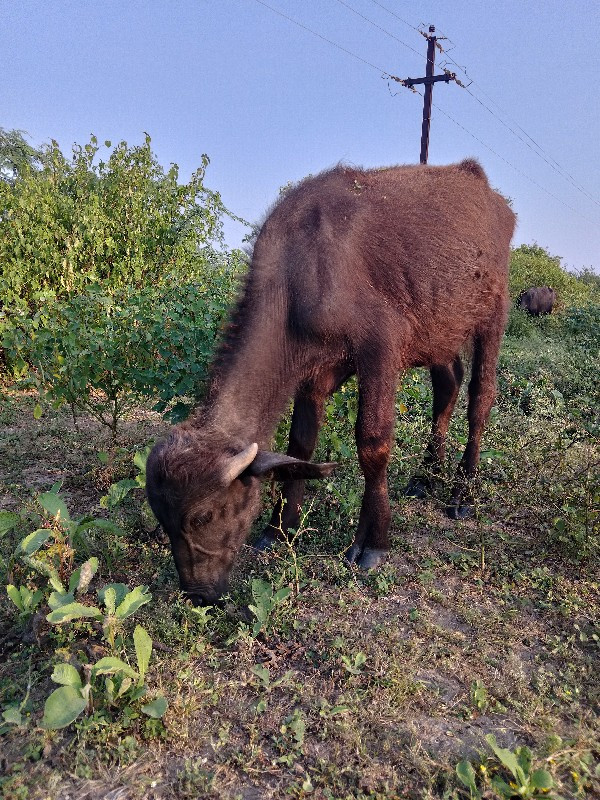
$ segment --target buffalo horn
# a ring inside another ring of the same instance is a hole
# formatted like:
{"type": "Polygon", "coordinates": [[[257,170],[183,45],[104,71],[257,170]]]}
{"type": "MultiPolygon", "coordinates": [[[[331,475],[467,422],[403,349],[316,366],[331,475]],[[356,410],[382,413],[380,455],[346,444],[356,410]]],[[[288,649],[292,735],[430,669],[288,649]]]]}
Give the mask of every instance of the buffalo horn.
{"type": "Polygon", "coordinates": [[[228,487],[253,461],[258,451],[258,443],[253,443],[233,457],[227,463],[223,475],[223,484],[228,487]]]}

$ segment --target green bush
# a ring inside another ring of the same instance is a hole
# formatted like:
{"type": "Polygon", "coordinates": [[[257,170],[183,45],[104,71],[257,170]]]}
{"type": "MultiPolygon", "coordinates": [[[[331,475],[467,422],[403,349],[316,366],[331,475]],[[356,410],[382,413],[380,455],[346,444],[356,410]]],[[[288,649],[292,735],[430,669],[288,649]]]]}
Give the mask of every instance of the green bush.
{"type": "Polygon", "coordinates": [[[563,308],[567,306],[586,306],[592,303],[600,303],[600,293],[593,282],[585,282],[562,268],[560,264],[560,257],[550,255],[544,248],[535,245],[522,245],[512,251],[510,260],[509,275],[509,287],[511,298],[516,301],[521,292],[533,286],[549,285],[556,290],[559,308],[563,308]]]}
{"type": "MultiPolygon", "coordinates": [[[[29,365],[28,380],[35,384],[45,399],[56,407],[68,403],[74,412],[86,411],[110,428],[115,438],[119,422],[127,411],[144,399],[153,399],[156,410],[163,412],[174,398],[197,396],[205,379],[218,334],[236,289],[237,277],[242,267],[238,258],[223,258],[215,262],[202,282],[153,286],[135,290],[123,289],[109,294],[95,287],[61,302],[57,301],[31,317],[25,314],[15,315],[4,333],[3,342],[5,353],[14,370],[26,372],[29,365]]],[[[179,405],[175,412],[186,410],[179,405]]]]}
{"type": "Polygon", "coordinates": [[[74,145],[72,158],[65,157],[55,142],[39,151],[37,161],[23,162],[11,180],[0,180],[0,295],[5,319],[18,309],[33,312],[40,310],[53,298],[63,299],[87,291],[92,285],[101,284],[105,292],[131,286],[137,289],[173,274],[189,280],[203,274],[213,250],[211,243],[220,241],[222,216],[225,210],[218,194],[207,189],[203,182],[209,159],[204,154],[199,168],[185,185],[178,183],[178,167],[174,164],[165,172],[152,152],[150,137],[146,135],[143,145],[129,147],[125,141],[115,146],[104,161],[98,158],[101,149],[95,137],[85,146],[74,145]]]}

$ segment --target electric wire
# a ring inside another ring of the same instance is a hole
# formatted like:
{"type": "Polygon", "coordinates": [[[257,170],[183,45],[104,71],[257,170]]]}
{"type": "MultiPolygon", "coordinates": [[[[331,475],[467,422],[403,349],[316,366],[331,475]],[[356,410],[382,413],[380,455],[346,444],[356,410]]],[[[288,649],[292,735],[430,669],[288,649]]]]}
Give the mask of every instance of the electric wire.
{"type": "Polygon", "coordinates": [[[254,0],[256,2],[297,26],[340,50],[381,73],[384,77],[394,77],[388,72],[334,41],[326,37],[309,27],[301,23],[277,9],[262,0],[254,0]]]}
{"type": "MultiPolygon", "coordinates": [[[[580,217],[594,224],[592,220],[586,217],[559,197],[548,190],[501,155],[484,141],[473,133],[436,103],[431,103],[436,109],[494,155],[535,186],[580,217]]],[[[392,79],[398,82],[403,82],[394,75],[334,41],[328,38],[270,5],[263,0],[256,0],[256,2],[297,26],[379,72],[385,78],[392,79]]],[[[418,51],[400,40],[388,31],[375,23],[350,6],[345,0],[336,0],[365,20],[422,57],[418,51]]],[[[508,125],[471,92],[468,93],[517,136],[508,125]]],[[[376,0],[371,1],[404,22],[401,18],[376,0]]],[[[464,68],[457,64],[453,58],[448,59],[453,63],[474,83],[464,68]]],[[[573,185],[587,197],[597,203],[597,201],[574,183],[573,185]]],[[[422,97],[422,93],[411,87],[414,92],[422,97]]],[[[417,27],[409,26],[421,33],[417,27]]],[[[538,147],[537,143],[526,134],[538,147]]]]}
{"type": "MultiPolygon", "coordinates": [[[[466,68],[460,64],[440,45],[441,50],[448,61],[464,74],[470,83],[466,86],[460,83],[461,87],[478,103],[503,125],[506,129],[540,158],[550,167],[588,199],[600,207],[600,201],[577,182],[573,176],[555,159],[515,120],[495,101],[485,91],[469,74],[466,68]],[[476,86],[481,93],[515,126],[520,130],[525,139],[475,94],[470,90],[469,85],[476,86]]],[[[394,17],[418,32],[424,34],[419,29],[409,23],[392,10],[377,0],[370,1],[394,17]]],[[[359,13],[372,25],[379,28],[394,38],[392,34],[359,13]]],[[[455,44],[443,31],[438,31],[442,38],[455,44]]]]}
{"type": "Polygon", "coordinates": [[[344,0],[337,0],[337,2],[348,9],[368,23],[416,54],[421,58],[423,54],[415,48],[405,42],[375,22],[364,15],[344,0]]]}
{"type": "Polygon", "coordinates": [[[577,210],[566,202],[560,197],[551,192],[533,178],[521,170],[501,155],[484,141],[459,122],[435,102],[431,103],[436,109],[483,146],[515,171],[549,196],[576,214],[579,218],[584,219],[591,224],[595,224],[594,221],[577,210]]]}
{"type": "Polygon", "coordinates": [[[468,86],[462,86],[470,96],[494,117],[518,139],[564,179],[595,204],[600,206],[600,201],[576,181],[574,177],[553,158],[515,119],[491,97],[482,88],[469,74],[466,67],[462,66],[443,49],[444,57],[465,75],[469,82],[468,86]],[[477,87],[480,93],[488,100],[523,134],[524,138],[499,116],[485,103],[470,90],[471,85],[477,87]]]}
{"type": "Polygon", "coordinates": [[[397,19],[418,33],[423,33],[420,29],[401,17],[395,12],[385,6],[377,0],[371,0],[373,3],[389,13],[397,19]]]}

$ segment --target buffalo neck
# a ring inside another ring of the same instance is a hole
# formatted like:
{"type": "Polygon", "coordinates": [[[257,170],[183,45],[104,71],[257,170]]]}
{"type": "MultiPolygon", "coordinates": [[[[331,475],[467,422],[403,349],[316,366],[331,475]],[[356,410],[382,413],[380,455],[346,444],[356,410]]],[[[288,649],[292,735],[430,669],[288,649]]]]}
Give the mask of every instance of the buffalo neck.
{"type": "Polygon", "coordinates": [[[255,308],[250,321],[244,325],[236,335],[233,343],[225,342],[226,356],[215,370],[210,394],[204,415],[205,423],[220,431],[232,440],[236,439],[247,443],[256,442],[262,447],[268,446],[277,424],[297,386],[303,374],[303,351],[293,341],[287,325],[287,304],[271,294],[269,305],[261,304],[262,308],[255,308]]]}

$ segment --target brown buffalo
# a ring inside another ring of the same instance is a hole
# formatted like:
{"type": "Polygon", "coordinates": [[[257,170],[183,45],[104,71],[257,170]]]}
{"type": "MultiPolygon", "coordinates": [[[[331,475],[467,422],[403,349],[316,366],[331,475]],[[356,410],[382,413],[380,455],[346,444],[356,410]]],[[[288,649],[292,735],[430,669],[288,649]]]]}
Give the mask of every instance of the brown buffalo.
{"type": "Polygon", "coordinates": [[[556,292],[552,287],[546,286],[541,286],[537,287],[532,287],[527,290],[522,292],[518,300],[518,307],[526,311],[533,316],[538,316],[551,313],[556,302],[556,292]]]}
{"type": "Polygon", "coordinates": [[[350,375],[357,374],[359,394],[356,441],[365,483],[358,528],[346,558],[366,569],[380,564],[389,550],[390,511],[387,482],[398,378],[408,367],[429,367],[434,392],[432,429],[424,460],[432,467],[444,459],[446,431],[464,375],[460,352],[471,342],[472,362],[468,409],[469,434],[452,497],[451,516],[462,517],[469,513],[468,479],[475,475],[483,428],[494,400],[496,363],[508,309],[507,281],[509,246],[516,219],[503,198],[491,189],[479,163],[469,160],[448,167],[406,166],[369,170],[341,166],[304,181],[277,202],[256,238],[245,286],[213,368],[207,402],[152,449],[147,466],[147,488],[150,505],[169,536],[182,588],[198,601],[214,602],[226,589],[229,570],[259,511],[260,479],[268,475],[284,481],[283,497],[258,545],[266,548],[282,530],[297,526],[305,479],[328,476],[335,465],[311,463],[326,400],[350,375]],[[291,396],[295,401],[287,455],[271,453],[267,447],[291,396]]]}

